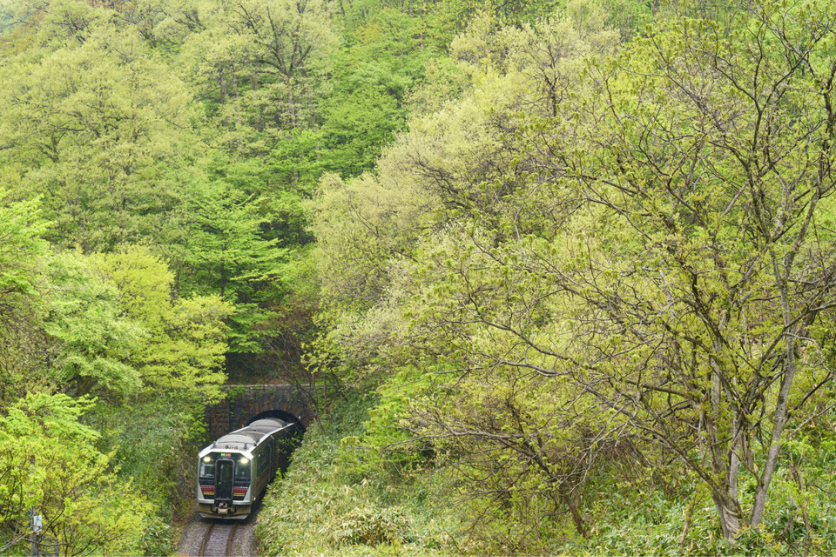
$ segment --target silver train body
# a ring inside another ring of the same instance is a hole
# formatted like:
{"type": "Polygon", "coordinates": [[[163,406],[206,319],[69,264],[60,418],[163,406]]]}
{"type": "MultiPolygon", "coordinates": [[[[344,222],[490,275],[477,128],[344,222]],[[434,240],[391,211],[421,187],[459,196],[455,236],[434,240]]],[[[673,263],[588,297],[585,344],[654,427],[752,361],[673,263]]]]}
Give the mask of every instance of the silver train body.
{"type": "Polygon", "coordinates": [[[267,485],[275,476],[278,469],[286,466],[288,456],[298,438],[300,428],[297,423],[290,423],[274,418],[256,420],[245,427],[224,435],[198,454],[198,475],[197,496],[198,510],[201,516],[207,518],[244,519],[250,514],[253,505],[263,493],[267,485]]]}

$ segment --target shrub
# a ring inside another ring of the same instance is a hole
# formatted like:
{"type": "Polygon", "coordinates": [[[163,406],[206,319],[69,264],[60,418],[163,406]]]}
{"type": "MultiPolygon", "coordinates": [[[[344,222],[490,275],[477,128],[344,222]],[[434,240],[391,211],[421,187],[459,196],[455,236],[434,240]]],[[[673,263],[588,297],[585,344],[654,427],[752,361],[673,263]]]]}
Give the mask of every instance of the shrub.
{"type": "Polygon", "coordinates": [[[408,526],[408,520],[401,509],[397,507],[386,507],[382,508],[371,505],[365,505],[349,512],[340,522],[332,533],[332,542],[338,545],[353,544],[365,544],[375,546],[384,543],[402,542],[408,526]]]}

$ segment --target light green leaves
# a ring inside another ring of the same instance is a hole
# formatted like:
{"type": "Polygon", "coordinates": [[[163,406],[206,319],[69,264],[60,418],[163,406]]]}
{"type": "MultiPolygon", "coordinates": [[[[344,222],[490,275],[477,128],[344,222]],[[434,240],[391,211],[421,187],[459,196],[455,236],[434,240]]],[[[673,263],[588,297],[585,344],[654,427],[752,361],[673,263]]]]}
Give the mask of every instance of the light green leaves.
{"type": "MultiPolygon", "coordinates": [[[[4,171],[0,183],[21,198],[43,193],[45,214],[56,223],[55,236],[65,245],[80,245],[87,249],[106,247],[141,235],[158,236],[161,226],[157,216],[171,210],[177,184],[168,181],[166,164],[186,154],[186,132],[190,120],[189,96],[178,79],[151,55],[139,37],[103,24],[92,29],[83,39],[43,51],[30,51],[5,61],[0,68],[0,76],[6,85],[0,93],[0,108],[5,116],[0,123],[0,165],[15,170],[19,178],[9,183],[6,178],[14,175],[4,171]]],[[[71,2],[67,4],[92,9],[82,3],[71,2]]]]}
{"type": "Polygon", "coordinates": [[[60,342],[59,354],[54,366],[57,372],[57,380],[62,384],[74,384],[76,396],[87,394],[96,386],[126,394],[136,392],[141,384],[140,373],[129,364],[129,360],[140,348],[147,333],[140,325],[123,316],[117,292],[113,285],[94,273],[89,263],[79,254],[68,253],[53,256],[47,263],[47,273],[50,283],[50,311],[43,328],[49,335],[60,342]]]}
{"type": "Polygon", "coordinates": [[[88,399],[74,400],[65,395],[30,394],[7,409],[7,413],[0,417],[0,524],[27,524],[27,512],[33,508],[43,516],[44,535],[54,537],[71,553],[92,551],[107,554],[135,554],[146,516],[151,513],[148,506],[135,492],[131,483],[117,479],[109,465],[109,456],[99,452],[94,445],[100,434],[78,421],[93,402],[88,399]]]}
{"type": "Polygon", "coordinates": [[[0,296],[5,297],[15,293],[35,294],[36,261],[47,252],[47,244],[40,238],[49,225],[38,217],[40,216],[39,199],[27,202],[7,203],[8,193],[0,188],[0,296]]]}
{"type": "Polygon", "coordinates": [[[98,255],[95,259],[98,269],[115,284],[119,291],[118,298],[128,317],[143,328],[145,335],[130,357],[130,363],[137,370],[148,389],[159,391],[175,391],[210,399],[218,397],[220,393],[218,386],[227,379],[221,369],[227,348],[225,320],[233,313],[233,307],[216,296],[200,296],[172,299],[174,276],[163,261],[143,247],[127,247],[116,253],[98,255]]]}

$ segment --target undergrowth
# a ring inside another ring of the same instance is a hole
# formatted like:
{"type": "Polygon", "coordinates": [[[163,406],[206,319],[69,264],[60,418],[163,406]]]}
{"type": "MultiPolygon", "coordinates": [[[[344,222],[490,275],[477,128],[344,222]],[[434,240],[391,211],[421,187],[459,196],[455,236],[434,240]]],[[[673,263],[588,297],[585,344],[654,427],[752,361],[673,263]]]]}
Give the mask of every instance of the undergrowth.
{"type": "MultiPolygon", "coordinates": [[[[438,457],[397,442],[399,433],[384,434],[386,401],[378,395],[352,394],[324,422],[324,430],[311,426],[285,477],[272,484],[258,518],[257,533],[265,555],[311,556],[446,555],[648,555],[661,556],[836,555],[836,481],[831,473],[836,465],[836,434],[828,423],[821,423],[785,446],[763,522],[757,529],[745,529],[732,545],[723,538],[710,494],[685,470],[665,475],[630,462],[627,456],[595,465],[577,498],[588,537],[578,534],[568,513],[526,520],[525,513],[490,501],[467,498],[452,471],[434,460],[438,457]]],[[[754,493],[755,485],[742,484],[743,502],[754,493]]]]}
{"type": "Polygon", "coordinates": [[[134,400],[129,404],[99,404],[85,419],[103,435],[99,441],[101,451],[115,455],[113,461],[121,478],[132,481],[137,488],[137,496],[151,502],[154,512],[146,518],[145,534],[140,545],[145,555],[172,555],[176,549],[174,542],[175,532],[172,525],[184,512],[190,514],[194,500],[196,439],[203,434],[201,422],[195,419],[189,405],[172,397],[161,397],[156,399],[134,400]]]}
{"type": "Polygon", "coordinates": [[[291,465],[285,477],[275,481],[269,489],[258,517],[257,533],[265,555],[307,556],[312,555],[336,555],[348,557],[388,555],[445,555],[459,553],[457,542],[461,534],[461,519],[455,508],[448,507],[446,494],[451,490],[451,479],[438,471],[413,466],[407,467],[380,460],[375,468],[368,466],[369,459],[358,458],[356,445],[341,442],[347,438],[362,436],[369,415],[368,411],[377,401],[375,397],[353,394],[335,409],[330,419],[323,420],[324,430],[310,426],[301,447],[294,453],[291,465]]]}

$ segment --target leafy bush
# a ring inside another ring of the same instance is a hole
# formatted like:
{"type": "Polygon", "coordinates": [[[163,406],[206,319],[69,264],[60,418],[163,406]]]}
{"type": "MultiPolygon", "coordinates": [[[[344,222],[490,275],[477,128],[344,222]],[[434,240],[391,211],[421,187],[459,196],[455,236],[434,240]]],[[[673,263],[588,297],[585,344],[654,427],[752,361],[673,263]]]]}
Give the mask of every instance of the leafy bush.
{"type": "Polygon", "coordinates": [[[150,518],[146,525],[145,533],[141,539],[139,545],[143,555],[158,555],[162,556],[174,554],[177,548],[173,541],[173,529],[169,522],[158,516],[155,516],[150,518]]]}
{"type": "Polygon", "coordinates": [[[257,532],[265,554],[350,556],[394,554],[427,555],[457,553],[457,540],[461,535],[461,525],[446,497],[452,492],[449,478],[439,471],[423,469],[417,466],[409,470],[391,466],[369,466],[359,446],[341,441],[346,437],[363,438],[369,408],[377,407],[378,398],[354,393],[332,411],[330,418],[323,421],[324,430],[310,427],[301,447],[295,452],[288,473],[271,486],[258,517],[257,532]]]}
{"type": "Polygon", "coordinates": [[[195,479],[194,455],[203,425],[192,406],[181,398],[163,396],[148,400],[136,399],[129,405],[98,404],[85,418],[86,422],[102,432],[102,438],[97,442],[101,451],[111,453],[120,478],[133,482],[138,493],[142,493],[153,507],[153,515],[149,517],[141,544],[145,555],[167,555],[172,553],[174,531],[170,526],[178,512],[192,513],[195,479]]]}
{"type": "Polygon", "coordinates": [[[398,543],[402,541],[408,525],[408,519],[399,507],[381,508],[366,504],[351,511],[345,516],[332,533],[332,540],[336,545],[355,544],[365,544],[374,546],[384,543],[398,543]]]}
{"type": "Polygon", "coordinates": [[[43,517],[43,536],[55,539],[64,546],[65,554],[98,553],[111,555],[136,554],[145,523],[151,512],[151,506],[132,482],[124,480],[112,472],[111,455],[96,450],[95,442],[99,435],[95,430],[79,422],[79,418],[94,403],[88,399],[75,400],[65,395],[29,394],[0,415],[0,540],[7,540],[27,527],[29,510],[33,508],[43,517]]]}

